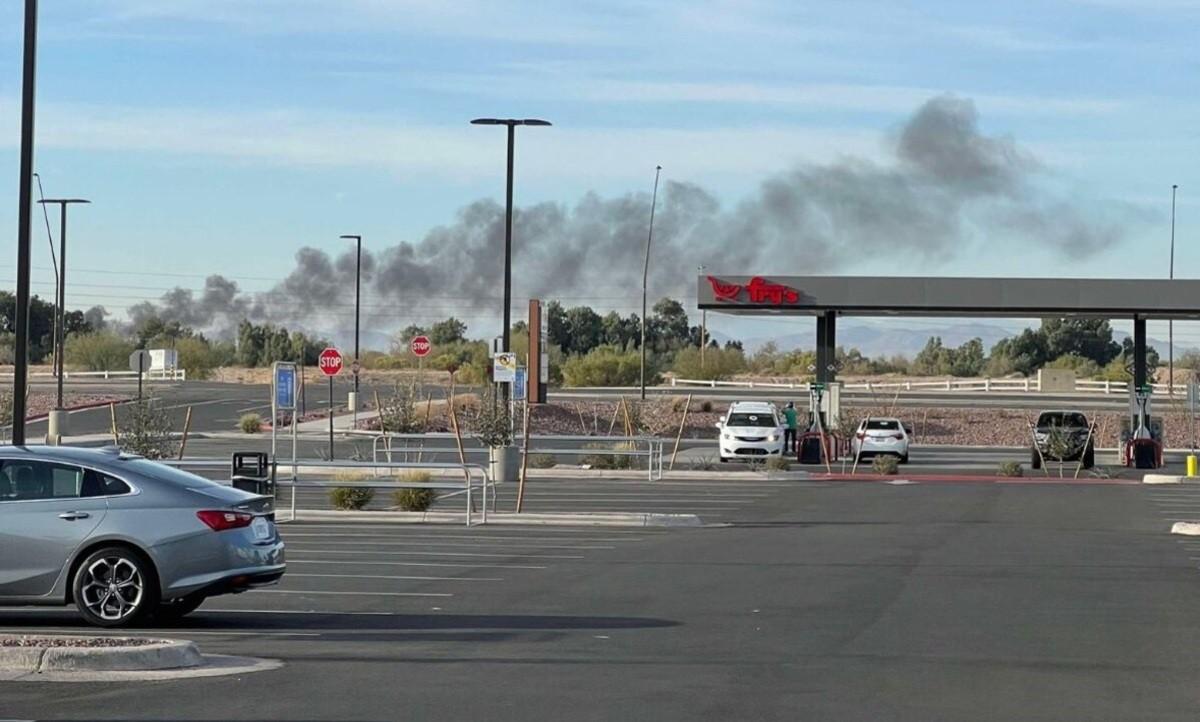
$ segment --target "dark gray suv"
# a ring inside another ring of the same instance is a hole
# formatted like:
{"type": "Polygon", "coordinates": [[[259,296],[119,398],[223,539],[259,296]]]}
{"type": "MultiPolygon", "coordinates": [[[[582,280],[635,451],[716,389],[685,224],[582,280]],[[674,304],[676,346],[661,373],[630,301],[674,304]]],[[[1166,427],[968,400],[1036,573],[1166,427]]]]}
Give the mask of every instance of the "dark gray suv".
{"type": "Polygon", "coordinates": [[[1034,469],[1041,468],[1042,460],[1071,461],[1082,461],[1083,468],[1093,468],[1095,461],[1095,449],[1094,438],[1089,438],[1090,423],[1082,411],[1058,410],[1056,411],[1044,411],[1039,415],[1034,431],[1035,444],[1031,451],[1031,464],[1034,469]]]}

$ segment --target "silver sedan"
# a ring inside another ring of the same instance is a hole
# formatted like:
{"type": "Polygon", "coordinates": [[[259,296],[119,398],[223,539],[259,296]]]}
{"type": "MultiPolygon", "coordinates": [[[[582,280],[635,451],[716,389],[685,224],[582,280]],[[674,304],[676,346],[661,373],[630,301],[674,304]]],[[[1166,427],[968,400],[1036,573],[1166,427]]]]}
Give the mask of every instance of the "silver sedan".
{"type": "Polygon", "coordinates": [[[0,447],[0,605],[76,605],[87,622],[104,627],[130,626],[149,619],[173,620],[194,610],[208,597],[276,583],[285,572],[284,545],[274,525],[271,498],[251,494],[139,457],[108,449],[30,447],[0,447]]]}

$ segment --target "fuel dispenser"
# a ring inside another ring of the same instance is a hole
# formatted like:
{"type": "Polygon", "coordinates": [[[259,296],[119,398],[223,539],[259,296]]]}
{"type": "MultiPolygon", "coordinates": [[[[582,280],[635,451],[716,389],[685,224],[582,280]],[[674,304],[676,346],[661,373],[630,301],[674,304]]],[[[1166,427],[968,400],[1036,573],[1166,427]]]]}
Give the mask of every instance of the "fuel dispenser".
{"type": "Polygon", "coordinates": [[[831,463],[837,459],[837,445],[835,435],[829,430],[831,424],[837,425],[840,386],[834,385],[829,387],[821,383],[814,383],[809,385],[809,407],[807,428],[797,438],[797,459],[800,464],[814,464],[831,463]]]}
{"type": "Polygon", "coordinates": [[[1142,386],[1131,390],[1129,417],[1121,432],[1123,466],[1141,469],[1151,469],[1160,468],[1163,464],[1163,428],[1161,418],[1153,418],[1151,411],[1151,386],[1142,386]]]}

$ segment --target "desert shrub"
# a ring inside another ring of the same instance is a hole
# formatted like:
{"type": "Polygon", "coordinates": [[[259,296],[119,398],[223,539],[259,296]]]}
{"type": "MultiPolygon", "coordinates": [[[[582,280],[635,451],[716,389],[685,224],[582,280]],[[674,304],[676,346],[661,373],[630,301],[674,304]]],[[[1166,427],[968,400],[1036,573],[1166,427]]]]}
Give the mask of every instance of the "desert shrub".
{"type": "MultiPolygon", "coordinates": [[[[582,457],[581,464],[593,469],[612,470],[623,470],[633,468],[633,457],[616,454],[590,454],[582,457]]],[[[597,444],[585,444],[584,449],[611,450],[627,450],[633,447],[628,443],[613,444],[597,444]]]]}
{"type": "MultiPolygon", "coordinates": [[[[599,346],[585,355],[572,357],[566,360],[562,369],[564,384],[568,386],[582,387],[593,386],[631,386],[637,384],[640,378],[640,354],[633,350],[623,351],[610,346],[599,346]]],[[[656,383],[651,369],[647,369],[647,384],[656,383]]]]}
{"type": "Polygon", "coordinates": [[[1023,466],[1018,462],[1012,461],[1002,462],[998,469],[998,475],[1004,477],[1023,477],[1023,466]]]}
{"type": "Polygon", "coordinates": [[[741,349],[733,348],[707,348],[704,353],[704,361],[702,365],[700,348],[688,347],[679,350],[675,356],[672,368],[677,377],[686,379],[725,380],[745,371],[747,367],[746,359],[741,349]]]}
{"type": "Polygon", "coordinates": [[[711,456],[704,456],[694,460],[690,464],[690,469],[698,471],[715,471],[717,467],[716,461],[711,456]]]}
{"type": "Polygon", "coordinates": [[[555,457],[549,454],[535,454],[530,456],[529,462],[529,466],[536,469],[547,469],[555,467],[557,463],[555,457]]]}
{"type": "Polygon", "coordinates": [[[246,413],[241,416],[238,425],[242,432],[248,434],[256,434],[262,431],[263,421],[260,415],[256,413],[246,413]]]}
{"type": "Polygon", "coordinates": [[[6,427],[12,425],[13,407],[13,397],[11,392],[0,392],[0,427],[6,427]]]}
{"type": "Polygon", "coordinates": [[[188,380],[209,378],[214,370],[222,365],[225,360],[220,350],[212,345],[205,339],[197,337],[181,338],[176,342],[175,347],[178,367],[186,370],[188,380]]]}
{"type": "Polygon", "coordinates": [[[701,412],[706,413],[711,413],[714,408],[714,403],[710,400],[705,400],[701,402],[700,407],[701,412]]]}
{"type": "Polygon", "coordinates": [[[179,443],[174,437],[170,419],[166,412],[150,400],[146,399],[125,406],[122,420],[118,425],[117,444],[122,451],[142,456],[149,459],[159,459],[173,457],[178,453],[179,443]]]}
{"type": "Polygon", "coordinates": [[[899,460],[893,456],[889,455],[881,455],[875,457],[872,462],[872,468],[875,473],[883,475],[894,475],[898,473],[899,465],[899,460]]]}
{"type": "Polygon", "coordinates": [[[769,471],[787,471],[791,469],[791,460],[785,456],[774,456],[767,459],[765,463],[765,469],[769,471]]]}
{"type": "Polygon", "coordinates": [[[671,410],[676,413],[682,413],[687,405],[687,397],[679,396],[671,397],[670,404],[671,410]]]}
{"type": "Polygon", "coordinates": [[[363,510],[374,498],[374,489],[367,487],[338,487],[331,490],[329,494],[331,504],[338,510],[363,510]]]}
{"type": "Polygon", "coordinates": [[[93,333],[67,336],[64,360],[70,366],[92,371],[123,370],[128,368],[130,354],[134,349],[133,344],[112,333],[93,333]]]}
{"type": "MultiPolygon", "coordinates": [[[[425,488],[406,488],[396,490],[393,494],[394,505],[403,511],[423,512],[429,509],[437,499],[436,490],[425,488]]],[[[428,483],[432,478],[432,473],[422,470],[407,470],[398,475],[401,481],[413,483],[428,483]]]]}
{"type": "Polygon", "coordinates": [[[404,434],[417,433],[425,431],[424,417],[418,413],[416,404],[418,393],[416,384],[402,385],[397,383],[391,395],[381,400],[379,409],[381,430],[390,433],[404,434]]]}
{"type": "Polygon", "coordinates": [[[1074,371],[1077,378],[1090,378],[1096,376],[1100,373],[1100,368],[1094,360],[1072,353],[1062,355],[1046,364],[1045,368],[1056,369],[1066,369],[1074,371]]]}

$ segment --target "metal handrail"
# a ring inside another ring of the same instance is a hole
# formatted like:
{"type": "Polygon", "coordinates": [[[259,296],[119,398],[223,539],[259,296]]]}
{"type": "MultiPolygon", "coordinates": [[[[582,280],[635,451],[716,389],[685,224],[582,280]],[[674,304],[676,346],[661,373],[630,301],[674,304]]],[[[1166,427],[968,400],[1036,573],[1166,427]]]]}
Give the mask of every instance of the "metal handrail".
{"type": "MultiPolygon", "coordinates": [[[[301,460],[297,463],[298,467],[387,469],[460,470],[465,474],[463,482],[451,481],[410,482],[404,481],[340,481],[322,482],[291,480],[276,480],[276,486],[286,486],[292,488],[290,515],[290,520],[296,520],[296,488],[336,488],[340,487],[452,489],[456,493],[447,495],[447,498],[465,492],[466,502],[466,526],[473,526],[473,488],[482,487],[482,507],[481,524],[487,524],[488,506],[488,488],[494,485],[485,466],[478,464],[390,462],[301,460]]],[[[181,460],[161,460],[160,463],[179,468],[228,468],[229,458],[210,457],[206,458],[194,457],[181,460]]],[[[493,493],[493,506],[497,499],[493,493]]]]}

